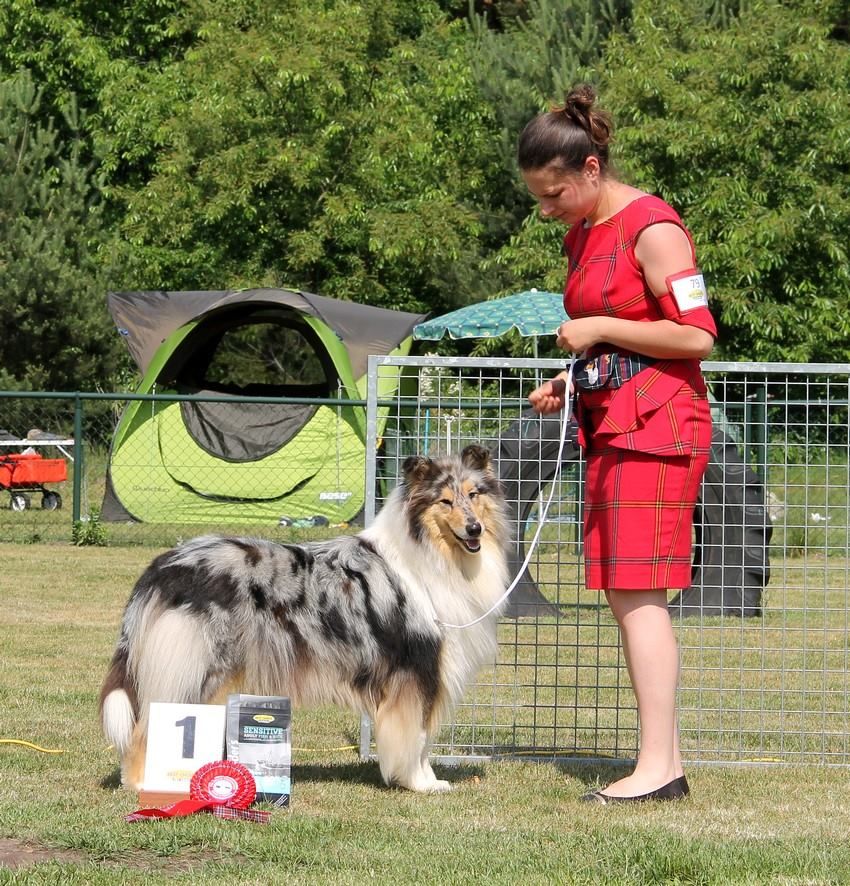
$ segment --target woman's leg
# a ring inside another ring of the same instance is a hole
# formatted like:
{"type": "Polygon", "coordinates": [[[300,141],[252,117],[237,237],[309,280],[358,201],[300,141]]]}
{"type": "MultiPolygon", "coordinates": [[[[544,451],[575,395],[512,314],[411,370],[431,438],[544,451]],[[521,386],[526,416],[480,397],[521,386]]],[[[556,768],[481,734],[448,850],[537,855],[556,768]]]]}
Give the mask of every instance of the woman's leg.
{"type": "Polygon", "coordinates": [[[639,591],[612,591],[605,592],[610,606],[619,626],[624,654],[637,703],[640,731],[640,742],[637,765],[630,775],[606,787],[604,793],[610,796],[635,796],[653,791],[683,774],[679,752],[676,716],[676,695],[679,671],[678,647],[667,608],[667,593],[661,590],[639,591]]]}

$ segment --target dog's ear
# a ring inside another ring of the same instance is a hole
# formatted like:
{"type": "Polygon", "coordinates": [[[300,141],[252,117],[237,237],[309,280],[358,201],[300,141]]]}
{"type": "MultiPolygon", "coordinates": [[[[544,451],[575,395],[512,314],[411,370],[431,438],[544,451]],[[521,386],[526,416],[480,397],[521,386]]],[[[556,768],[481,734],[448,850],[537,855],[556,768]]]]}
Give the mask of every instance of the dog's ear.
{"type": "Polygon", "coordinates": [[[466,447],[461,454],[461,461],[466,466],[485,473],[492,472],[492,468],[491,457],[489,451],[480,445],[473,444],[466,447]]]}
{"type": "Polygon", "coordinates": [[[414,455],[407,458],[402,465],[402,469],[405,482],[409,485],[424,481],[430,477],[434,469],[434,465],[431,459],[418,455],[414,455]]]}

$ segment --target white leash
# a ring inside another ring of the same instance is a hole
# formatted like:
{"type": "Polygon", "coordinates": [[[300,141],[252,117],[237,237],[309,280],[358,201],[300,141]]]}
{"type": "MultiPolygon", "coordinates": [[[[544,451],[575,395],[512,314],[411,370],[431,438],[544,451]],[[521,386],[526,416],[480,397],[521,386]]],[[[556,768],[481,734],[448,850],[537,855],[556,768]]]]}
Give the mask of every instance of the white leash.
{"type": "Polygon", "coordinates": [[[574,366],[577,357],[573,354],[571,358],[566,381],[565,400],[558,453],[557,452],[555,472],[551,482],[551,487],[548,499],[540,512],[537,528],[530,544],[525,558],[514,579],[493,606],[480,616],[465,624],[451,624],[436,619],[437,623],[446,628],[461,629],[469,628],[482,621],[500,607],[517,585],[527,568],[538,543],[555,491],[558,487],[561,474],[563,452],[572,411],[572,398],[571,391],[574,366]]]}

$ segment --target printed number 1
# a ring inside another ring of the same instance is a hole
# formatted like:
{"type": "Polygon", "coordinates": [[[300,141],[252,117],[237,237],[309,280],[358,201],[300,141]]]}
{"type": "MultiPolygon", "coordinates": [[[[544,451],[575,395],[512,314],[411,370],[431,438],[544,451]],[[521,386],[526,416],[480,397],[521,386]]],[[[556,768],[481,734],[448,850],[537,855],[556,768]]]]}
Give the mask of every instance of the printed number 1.
{"type": "Polygon", "coordinates": [[[195,743],[196,716],[188,716],[183,719],[175,722],[174,726],[183,727],[183,738],[182,757],[185,759],[190,759],[194,757],[195,743]]]}

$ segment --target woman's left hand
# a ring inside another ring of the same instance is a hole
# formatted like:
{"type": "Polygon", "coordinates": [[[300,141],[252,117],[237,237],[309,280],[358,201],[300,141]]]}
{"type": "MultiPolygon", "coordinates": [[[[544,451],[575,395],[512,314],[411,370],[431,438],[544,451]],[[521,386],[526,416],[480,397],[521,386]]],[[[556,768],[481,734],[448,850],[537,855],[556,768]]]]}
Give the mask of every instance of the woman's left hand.
{"type": "Polygon", "coordinates": [[[561,324],[557,333],[556,343],[559,348],[565,351],[576,354],[582,354],[590,347],[604,340],[600,329],[606,317],[590,317],[568,320],[561,324]]]}

